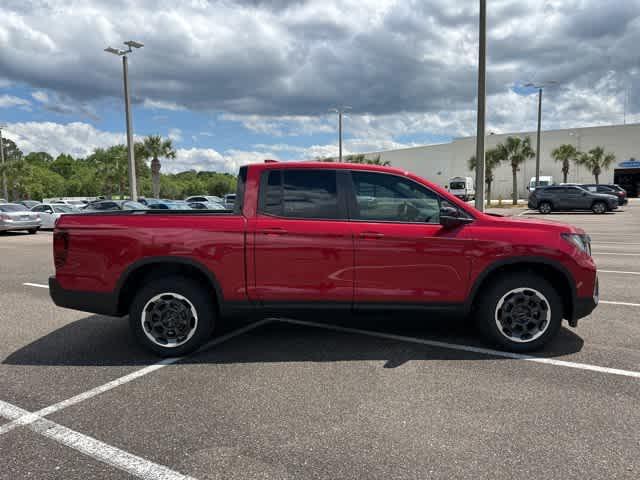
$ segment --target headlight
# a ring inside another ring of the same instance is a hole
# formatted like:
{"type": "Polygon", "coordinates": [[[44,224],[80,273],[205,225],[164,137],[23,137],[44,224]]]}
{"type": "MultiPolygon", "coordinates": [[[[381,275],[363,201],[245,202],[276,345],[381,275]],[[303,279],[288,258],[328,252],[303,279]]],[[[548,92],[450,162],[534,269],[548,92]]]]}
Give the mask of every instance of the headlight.
{"type": "Polygon", "coordinates": [[[564,239],[575,246],[580,250],[591,256],[591,249],[590,238],[588,235],[584,234],[562,233],[561,235],[563,239],[564,239]]]}

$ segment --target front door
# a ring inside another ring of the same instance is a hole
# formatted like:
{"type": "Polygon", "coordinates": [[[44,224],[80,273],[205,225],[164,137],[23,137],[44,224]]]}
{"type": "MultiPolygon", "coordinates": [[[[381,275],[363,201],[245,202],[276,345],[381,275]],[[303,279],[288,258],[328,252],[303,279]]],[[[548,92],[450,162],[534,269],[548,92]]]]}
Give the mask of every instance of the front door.
{"type": "Polygon", "coordinates": [[[359,171],[351,171],[354,197],[351,201],[355,244],[355,306],[366,306],[372,304],[388,304],[392,306],[435,304],[459,304],[465,300],[471,261],[469,257],[472,241],[465,233],[465,225],[449,230],[439,224],[440,206],[453,206],[434,192],[410,179],[386,173],[359,171]]]}
{"type": "Polygon", "coordinates": [[[280,170],[272,169],[265,172],[261,180],[258,213],[255,223],[254,239],[255,259],[255,296],[265,304],[274,303],[307,306],[314,303],[342,303],[350,308],[353,298],[353,271],[354,257],[351,227],[347,219],[344,195],[338,188],[338,174],[335,170],[289,169],[280,170]]]}

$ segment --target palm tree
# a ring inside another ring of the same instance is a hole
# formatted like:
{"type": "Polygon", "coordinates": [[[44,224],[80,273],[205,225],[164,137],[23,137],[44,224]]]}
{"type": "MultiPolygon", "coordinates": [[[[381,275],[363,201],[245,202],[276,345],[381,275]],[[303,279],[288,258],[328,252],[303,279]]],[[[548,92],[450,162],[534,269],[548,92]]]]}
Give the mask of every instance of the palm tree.
{"type": "Polygon", "coordinates": [[[569,144],[563,144],[556,148],[551,152],[552,157],[554,158],[556,162],[562,162],[563,183],[567,183],[567,179],[571,161],[577,162],[580,155],[580,153],[573,145],[569,144]]]}
{"type": "Polygon", "coordinates": [[[499,144],[496,148],[499,152],[500,157],[507,161],[511,165],[513,177],[512,192],[513,205],[517,205],[518,198],[517,175],[520,165],[528,159],[534,157],[535,153],[531,146],[531,141],[529,137],[523,139],[516,137],[508,137],[503,144],[499,144]]]}
{"type": "MultiPolygon", "coordinates": [[[[504,159],[500,156],[500,152],[496,147],[485,151],[485,172],[486,194],[486,202],[489,206],[491,202],[491,186],[494,179],[494,171],[504,159]]],[[[475,171],[477,164],[476,157],[474,154],[468,161],[470,170],[475,171]]]]}
{"type": "Polygon", "coordinates": [[[581,154],[578,159],[578,163],[585,166],[590,169],[591,173],[594,175],[596,184],[599,184],[599,177],[603,169],[608,169],[611,164],[615,161],[615,155],[612,153],[606,153],[602,147],[596,147],[587,153],[581,154]]]}
{"type": "Polygon", "coordinates": [[[161,164],[159,158],[167,158],[174,159],[176,155],[176,152],[173,147],[171,139],[162,139],[162,137],[158,135],[152,135],[146,137],[138,149],[141,157],[147,160],[151,158],[151,170],[153,195],[155,198],[159,198],[160,186],[160,176],[161,164]]]}

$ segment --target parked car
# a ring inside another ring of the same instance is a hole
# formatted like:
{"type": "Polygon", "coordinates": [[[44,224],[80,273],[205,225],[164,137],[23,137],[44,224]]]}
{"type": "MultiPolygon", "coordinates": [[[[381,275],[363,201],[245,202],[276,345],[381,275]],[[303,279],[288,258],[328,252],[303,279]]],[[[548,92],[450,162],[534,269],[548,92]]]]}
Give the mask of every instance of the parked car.
{"type": "Polygon", "coordinates": [[[41,220],[38,214],[30,212],[28,208],[21,204],[9,203],[0,204],[0,231],[16,231],[25,230],[34,235],[41,228],[41,220]]]}
{"type": "Polygon", "coordinates": [[[201,210],[205,209],[208,210],[226,210],[226,209],[222,204],[215,202],[197,202],[193,201],[195,202],[190,202],[189,205],[192,209],[201,210]]]}
{"type": "Polygon", "coordinates": [[[472,177],[454,177],[450,179],[448,187],[449,192],[459,198],[465,201],[471,200],[475,198],[475,187],[474,182],[472,177]]]}
{"type": "Polygon", "coordinates": [[[20,200],[20,201],[13,202],[16,203],[23,205],[29,209],[32,209],[33,207],[41,204],[42,203],[34,200],[20,200]]]}
{"type": "Polygon", "coordinates": [[[85,207],[84,211],[88,212],[97,211],[107,211],[130,210],[147,210],[148,207],[138,202],[133,201],[129,200],[101,200],[99,201],[91,202],[85,207]]]}
{"type": "Polygon", "coordinates": [[[556,211],[590,210],[597,214],[601,214],[618,208],[618,200],[616,196],[612,195],[590,192],[580,186],[574,185],[556,185],[558,186],[539,187],[530,193],[528,201],[528,208],[533,209],[538,209],[541,213],[546,214],[556,211]]]}
{"type": "Polygon", "coordinates": [[[224,194],[223,204],[227,209],[232,210],[234,206],[236,197],[236,194],[226,194],[225,196],[224,194]]]}
{"type": "Polygon", "coordinates": [[[61,215],[69,213],[75,213],[78,211],[69,205],[60,203],[53,203],[49,204],[42,204],[34,206],[30,211],[38,213],[42,221],[41,228],[44,229],[53,229],[57,220],[61,215]]]}
{"type": "Polygon", "coordinates": [[[617,196],[619,205],[625,205],[628,203],[627,192],[621,187],[617,185],[613,184],[583,184],[582,187],[591,192],[601,193],[606,194],[617,196]]]}
{"type": "Polygon", "coordinates": [[[191,196],[185,199],[186,203],[201,202],[207,202],[223,204],[224,200],[217,196],[201,195],[199,196],[191,196]]]}
{"type": "Polygon", "coordinates": [[[532,192],[536,190],[536,188],[544,187],[553,185],[554,181],[552,176],[542,176],[542,174],[539,178],[538,187],[536,187],[536,177],[531,177],[529,184],[527,187],[528,191],[532,192]]]}
{"type": "Polygon", "coordinates": [[[205,343],[219,317],[238,311],[274,315],[324,308],[352,310],[381,309],[444,310],[472,316],[487,340],[501,348],[522,353],[542,348],[558,334],[563,317],[575,328],[579,319],[589,314],[598,304],[597,270],[590,251],[590,240],[583,230],[571,225],[519,218],[497,217],[480,212],[433,183],[397,168],[360,164],[311,162],[253,164],[239,169],[236,211],[150,211],[61,216],[53,235],[56,274],[49,281],[51,297],[58,306],[115,316],[129,315],[130,328],[140,343],[161,356],[180,356],[205,343]]]}
{"type": "Polygon", "coordinates": [[[160,210],[190,210],[191,208],[189,204],[183,201],[157,201],[147,205],[149,209],[160,210]]]}

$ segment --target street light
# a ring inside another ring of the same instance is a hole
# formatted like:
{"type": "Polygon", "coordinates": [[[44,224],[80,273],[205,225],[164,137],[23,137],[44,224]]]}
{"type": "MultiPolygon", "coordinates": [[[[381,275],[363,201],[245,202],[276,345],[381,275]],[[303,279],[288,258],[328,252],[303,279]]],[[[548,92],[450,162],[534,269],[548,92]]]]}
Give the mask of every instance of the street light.
{"type": "Polygon", "coordinates": [[[339,133],[339,162],[342,162],[342,142],[343,144],[342,126],[343,116],[346,110],[351,110],[352,107],[348,106],[340,106],[342,107],[334,108],[330,109],[330,112],[338,113],[339,133]]]}
{"type": "Polygon", "coordinates": [[[537,133],[536,163],[536,175],[535,185],[536,189],[539,185],[540,167],[540,156],[541,134],[541,123],[542,101],[542,96],[543,88],[555,85],[558,83],[555,81],[545,81],[547,82],[535,83],[528,83],[523,86],[525,87],[529,87],[538,89],[538,110],[537,133]]]}
{"type": "MultiPolygon", "coordinates": [[[[4,167],[5,162],[4,151],[4,147],[2,133],[2,129],[5,128],[5,125],[0,125],[0,157],[1,163],[4,167]]],[[[2,178],[3,198],[8,202],[8,194],[6,174],[3,168],[2,174],[2,178]]]]}
{"type": "Polygon", "coordinates": [[[128,84],[128,59],[127,54],[131,53],[134,48],[138,49],[144,46],[142,43],[130,40],[123,43],[128,47],[126,50],[114,48],[110,46],[103,50],[107,52],[122,57],[123,63],[124,91],[127,138],[129,169],[129,179],[131,200],[137,201],[137,191],[135,165],[134,148],[130,104],[130,100],[128,84]]]}
{"type": "Polygon", "coordinates": [[[476,172],[475,205],[476,209],[484,212],[485,164],[485,123],[486,101],[486,0],[480,0],[479,19],[479,66],[478,64],[477,121],[476,150],[476,172]]]}

